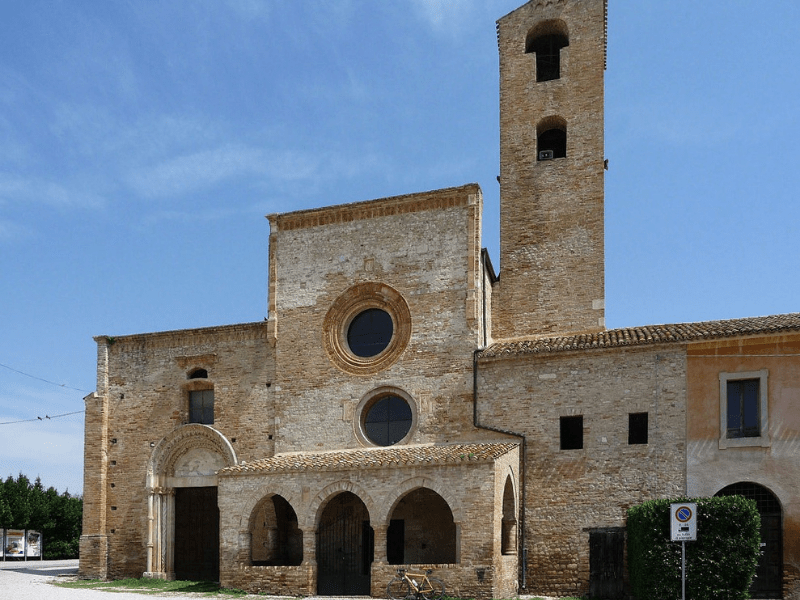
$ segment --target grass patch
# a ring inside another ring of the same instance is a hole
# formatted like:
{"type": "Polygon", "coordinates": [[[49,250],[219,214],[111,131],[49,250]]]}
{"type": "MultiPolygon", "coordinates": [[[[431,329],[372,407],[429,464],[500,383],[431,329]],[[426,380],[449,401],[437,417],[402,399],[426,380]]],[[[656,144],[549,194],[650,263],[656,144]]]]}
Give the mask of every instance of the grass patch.
{"type": "Polygon", "coordinates": [[[105,581],[97,580],[81,580],[65,582],[54,582],[58,587],[85,589],[94,589],[112,591],[122,591],[145,594],[174,593],[195,593],[210,597],[216,596],[231,597],[240,597],[246,595],[246,592],[237,589],[223,588],[216,582],[196,581],[170,581],[148,578],[130,578],[118,580],[105,581]]]}

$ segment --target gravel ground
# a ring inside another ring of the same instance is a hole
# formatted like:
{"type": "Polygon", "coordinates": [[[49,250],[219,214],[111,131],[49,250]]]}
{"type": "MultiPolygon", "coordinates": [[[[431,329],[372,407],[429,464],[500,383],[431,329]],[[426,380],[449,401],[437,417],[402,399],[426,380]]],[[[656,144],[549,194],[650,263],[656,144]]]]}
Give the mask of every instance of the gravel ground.
{"type": "MultiPolygon", "coordinates": [[[[170,598],[176,600],[209,597],[204,594],[141,594],[129,592],[112,592],[99,590],[73,589],[64,588],[52,585],[52,581],[76,579],[78,567],[78,560],[57,561],[0,562],[0,598],[12,600],[142,600],[148,597],[170,598]]],[[[279,597],[248,595],[237,598],[268,600],[275,599],[279,597]]],[[[343,600],[328,597],[322,598],[311,597],[305,600],[343,600]]],[[[535,595],[520,596],[520,600],[526,600],[537,597],[535,595]]],[[[216,596],[220,599],[231,598],[230,596],[216,596]]],[[[537,596],[549,600],[556,599],[537,596]]]]}

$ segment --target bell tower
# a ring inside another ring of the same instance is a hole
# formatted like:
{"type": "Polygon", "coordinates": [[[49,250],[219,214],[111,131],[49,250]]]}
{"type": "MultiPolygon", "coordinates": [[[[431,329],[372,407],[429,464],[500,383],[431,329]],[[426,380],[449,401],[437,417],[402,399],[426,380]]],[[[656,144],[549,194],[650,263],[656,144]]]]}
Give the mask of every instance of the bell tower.
{"type": "Polygon", "coordinates": [[[604,75],[605,66],[607,0],[532,0],[497,21],[500,70],[500,276],[493,302],[493,337],[497,339],[570,332],[596,332],[604,329],[604,75]]]}

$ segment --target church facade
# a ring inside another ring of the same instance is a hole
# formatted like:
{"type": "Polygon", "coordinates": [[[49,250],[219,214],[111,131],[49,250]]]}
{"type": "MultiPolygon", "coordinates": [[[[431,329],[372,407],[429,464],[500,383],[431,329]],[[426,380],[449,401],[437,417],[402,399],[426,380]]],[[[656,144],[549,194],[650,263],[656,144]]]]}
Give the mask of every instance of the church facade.
{"type": "Polygon", "coordinates": [[[86,398],[84,518],[79,567],[82,576],[214,579],[229,587],[280,595],[383,595],[397,568],[433,569],[454,597],[505,598],[529,592],[558,596],[620,597],[626,593],[625,510],[652,498],[739,492],[757,499],[767,531],[757,594],[771,598],[796,595],[800,571],[800,463],[795,445],[800,429],[800,314],[607,331],[604,321],[603,92],[606,34],[606,0],[533,0],[499,20],[501,140],[501,277],[497,276],[481,241],[482,193],[477,184],[269,216],[269,318],[262,322],[125,336],[97,336],[97,390],[86,398]]]}

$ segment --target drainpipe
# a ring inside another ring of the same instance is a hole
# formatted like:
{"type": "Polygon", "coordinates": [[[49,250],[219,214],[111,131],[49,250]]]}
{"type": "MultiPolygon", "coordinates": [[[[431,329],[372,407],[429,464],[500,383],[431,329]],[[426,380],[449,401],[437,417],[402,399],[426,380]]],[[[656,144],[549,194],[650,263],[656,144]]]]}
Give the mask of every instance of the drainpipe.
{"type": "Polygon", "coordinates": [[[526,589],[526,563],[527,553],[525,544],[525,468],[526,438],[524,434],[480,424],[478,420],[478,354],[482,349],[476,349],[473,354],[473,423],[476,428],[482,429],[506,435],[510,435],[521,439],[521,454],[519,478],[520,499],[519,516],[520,521],[518,529],[518,556],[522,556],[518,566],[519,570],[518,579],[522,589],[526,589]]]}

